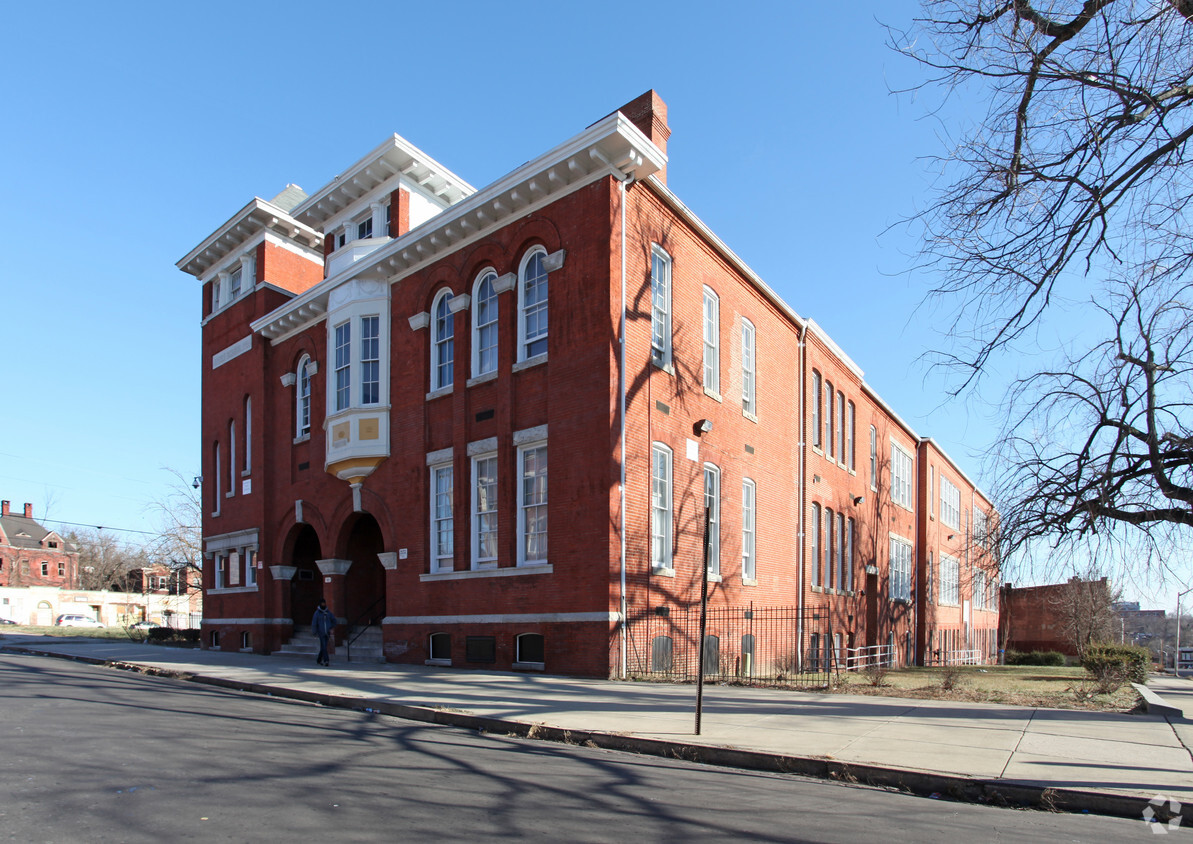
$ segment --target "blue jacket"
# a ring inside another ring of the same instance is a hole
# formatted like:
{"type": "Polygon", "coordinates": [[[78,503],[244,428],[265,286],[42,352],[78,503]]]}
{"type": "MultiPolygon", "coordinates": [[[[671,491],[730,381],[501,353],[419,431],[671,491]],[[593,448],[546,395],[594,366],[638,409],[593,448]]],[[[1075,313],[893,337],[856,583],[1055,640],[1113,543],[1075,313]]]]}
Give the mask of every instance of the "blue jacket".
{"type": "Polygon", "coordinates": [[[315,635],[320,636],[329,636],[336,624],[336,616],[329,610],[322,608],[317,608],[312,621],[312,630],[315,635]]]}

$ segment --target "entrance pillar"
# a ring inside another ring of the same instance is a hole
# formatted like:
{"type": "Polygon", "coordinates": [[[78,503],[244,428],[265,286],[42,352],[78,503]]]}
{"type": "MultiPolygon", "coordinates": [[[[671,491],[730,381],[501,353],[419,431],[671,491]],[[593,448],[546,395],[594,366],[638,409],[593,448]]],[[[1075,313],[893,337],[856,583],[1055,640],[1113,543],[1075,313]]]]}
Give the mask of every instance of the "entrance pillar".
{"type": "Polygon", "coordinates": [[[279,609],[274,615],[275,618],[292,618],[291,582],[297,571],[296,566],[276,565],[267,566],[270,572],[272,583],[272,603],[279,609]]]}
{"type": "MultiPolygon", "coordinates": [[[[347,600],[347,595],[345,575],[352,565],[353,560],[329,558],[315,561],[323,577],[323,596],[328,602],[330,610],[336,615],[337,627],[341,627],[350,621],[346,616],[347,600]]],[[[334,634],[330,642],[334,644],[334,634]]]]}

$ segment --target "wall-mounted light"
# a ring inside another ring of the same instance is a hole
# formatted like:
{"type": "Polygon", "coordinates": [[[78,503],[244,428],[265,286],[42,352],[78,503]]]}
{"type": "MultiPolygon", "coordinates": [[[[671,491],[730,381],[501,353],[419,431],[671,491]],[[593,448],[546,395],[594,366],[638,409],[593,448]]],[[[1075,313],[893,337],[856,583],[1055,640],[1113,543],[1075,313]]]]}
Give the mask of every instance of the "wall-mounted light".
{"type": "Polygon", "coordinates": [[[948,540],[951,541],[955,538],[955,534],[949,534],[947,537],[948,540]]]}
{"type": "Polygon", "coordinates": [[[698,436],[711,432],[713,429],[713,424],[711,420],[707,419],[700,419],[693,425],[694,433],[698,436]]]}
{"type": "Polygon", "coordinates": [[[202,476],[195,476],[193,479],[192,485],[194,489],[200,489],[202,482],[202,476]]]}
{"type": "Polygon", "coordinates": [[[854,506],[857,506],[864,502],[865,498],[864,496],[855,496],[853,499],[854,506]]]}

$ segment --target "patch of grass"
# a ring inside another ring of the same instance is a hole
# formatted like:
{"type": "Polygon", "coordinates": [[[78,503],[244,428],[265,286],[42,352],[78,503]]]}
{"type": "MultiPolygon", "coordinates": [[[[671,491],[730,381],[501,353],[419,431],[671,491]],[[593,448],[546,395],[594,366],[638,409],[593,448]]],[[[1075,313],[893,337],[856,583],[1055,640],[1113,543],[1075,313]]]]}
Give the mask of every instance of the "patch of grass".
{"type": "Polygon", "coordinates": [[[886,687],[872,688],[865,676],[853,673],[841,674],[842,681],[834,690],[849,693],[925,699],[956,700],[1014,705],[1124,712],[1132,711],[1139,701],[1134,691],[1129,685],[1111,694],[1101,694],[1092,684],[1086,671],[1078,666],[1052,667],[1030,666],[951,666],[924,668],[915,667],[892,670],[885,677],[886,687]],[[952,688],[946,688],[947,674],[952,675],[952,688]]]}
{"type": "Polygon", "coordinates": [[[108,639],[129,640],[129,635],[123,627],[85,628],[49,626],[21,625],[11,626],[6,624],[0,630],[0,634],[31,634],[58,637],[108,639]]]}

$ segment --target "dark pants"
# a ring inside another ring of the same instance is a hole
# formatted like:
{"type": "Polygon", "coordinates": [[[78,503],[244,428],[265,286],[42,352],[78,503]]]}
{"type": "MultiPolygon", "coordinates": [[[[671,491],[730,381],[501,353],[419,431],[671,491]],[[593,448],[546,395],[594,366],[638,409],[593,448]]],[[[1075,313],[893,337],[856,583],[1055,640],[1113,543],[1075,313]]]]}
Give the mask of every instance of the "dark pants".
{"type": "Polygon", "coordinates": [[[329,657],[327,648],[329,636],[329,634],[324,634],[322,635],[318,635],[320,649],[317,662],[321,664],[327,664],[329,661],[329,657]]]}

